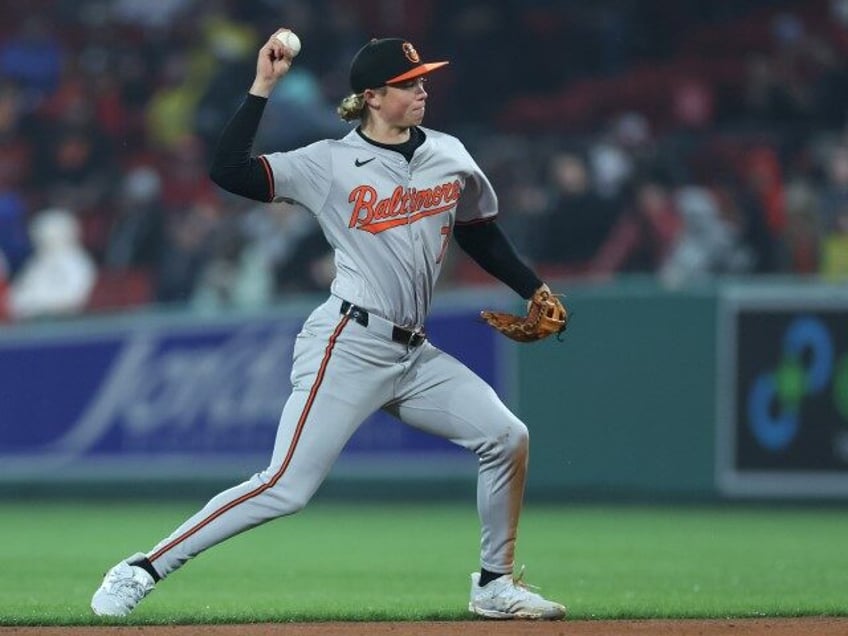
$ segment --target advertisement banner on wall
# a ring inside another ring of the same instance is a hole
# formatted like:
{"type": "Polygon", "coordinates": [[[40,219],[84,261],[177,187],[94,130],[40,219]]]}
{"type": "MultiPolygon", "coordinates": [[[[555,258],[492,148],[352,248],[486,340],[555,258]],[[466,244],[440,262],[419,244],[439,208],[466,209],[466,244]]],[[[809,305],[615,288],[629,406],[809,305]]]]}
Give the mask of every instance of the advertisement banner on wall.
{"type": "MultiPolygon", "coordinates": [[[[265,467],[270,458],[280,412],[289,394],[292,348],[304,316],[262,316],[198,320],[161,316],[151,319],[59,325],[29,330],[9,330],[0,337],[0,480],[62,480],[78,478],[215,478],[249,474],[265,467]]],[[[351,438],[337,464],[335,474],[370,477],[431,475],[434,464],[441,475],[477,473],[474,456],[446,440],[419,432],[380,412],[369,418],[351,438]]],[[[454,355],[500,391],[493,331],[475,321],[476,311],[434,315],[428,323],[428,334],[433,343],[454,355]]]]}
{"type": "Polygon", "coordinates": [[[791,294],[783,294],[778,290],[728,289],[719,303],[720,310],[719,411],[717,458],[717,478],[720,489],[728,495],[746,495],[822,497],[848,495],[848,295],[845,290],[826,286],[799,291],[797,285],[791,294]]]}

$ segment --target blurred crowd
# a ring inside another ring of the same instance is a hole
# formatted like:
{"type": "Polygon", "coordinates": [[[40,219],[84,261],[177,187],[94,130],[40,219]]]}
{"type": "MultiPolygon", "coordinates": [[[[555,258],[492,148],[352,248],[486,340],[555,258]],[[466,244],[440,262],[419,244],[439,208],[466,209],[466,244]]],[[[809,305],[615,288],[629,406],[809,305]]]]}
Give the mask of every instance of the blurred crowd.
{"type": "MultiPolygon", "coordinates": [[[[551,0],[255,0],[34,0],[0,5],[0,318],[15,320],[171,303],[213,308],[270,303],[289,293],[326,289],[333,274],[332,256],[316,224],[304,210],[285,204],[260,205],[223,193],[207,178],[207,166],[219,132],[252,82],[257,48],[279,24],[297,30],[305,45],[292,70],[271,98],[256,141],[256,152],[284,150],[350,130],[334,111],[347,90],[347,68],[352,55],[371,36],[409,37],[426,59],[451,59],[451,65],[432,77],[427,125],[459,135],[492,180],[501,198],[501,221],[520,250],[545,276],[597,281],[632,273],[650,274],[674,289],[722,275],[789,274],[848,278],[848,0],[678,0],[600,0],[591,4],[551,0]]],[[[440,284],[454,286],[492,280],[456,250],[440,284]]]]}

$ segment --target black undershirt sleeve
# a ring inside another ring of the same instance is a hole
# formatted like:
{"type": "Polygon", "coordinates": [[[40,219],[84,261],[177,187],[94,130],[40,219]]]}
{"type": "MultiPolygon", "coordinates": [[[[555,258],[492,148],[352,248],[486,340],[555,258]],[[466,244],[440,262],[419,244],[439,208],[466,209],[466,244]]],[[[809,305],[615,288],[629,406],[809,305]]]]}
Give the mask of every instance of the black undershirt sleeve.
{"type": "Polygon", "coordinates": [[[457,224],[454,229],[454,237],[461,248],[487,272],[506,284],[523,298],[529,299],[543,283],[533,271],[522,261],[511,242],[494,220],[465,224],[457,224]]]}
{"type": "Polygon", "coordinates": [[[264,158],[251,157],[254,141],[267,99],[247,93],[243,102],[223,129],[213,156],[209,173],[211,180],[227,191],[258,201],[269,202],[275,197],[271,170],[264,158]]]}

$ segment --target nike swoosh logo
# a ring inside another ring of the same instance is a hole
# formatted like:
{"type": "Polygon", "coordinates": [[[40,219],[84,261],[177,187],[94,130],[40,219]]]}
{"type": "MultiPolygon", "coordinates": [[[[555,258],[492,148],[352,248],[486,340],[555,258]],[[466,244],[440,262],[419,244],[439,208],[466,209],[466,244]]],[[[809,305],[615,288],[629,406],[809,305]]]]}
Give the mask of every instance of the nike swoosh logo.
{"type": "Polygon", "coordinates": [[[360,159],[355,159],[355,165],[356,167],[360,167],[374,160],[376,158],[374,157],[371,158],[363,161],[358,160],[360,159]]]}

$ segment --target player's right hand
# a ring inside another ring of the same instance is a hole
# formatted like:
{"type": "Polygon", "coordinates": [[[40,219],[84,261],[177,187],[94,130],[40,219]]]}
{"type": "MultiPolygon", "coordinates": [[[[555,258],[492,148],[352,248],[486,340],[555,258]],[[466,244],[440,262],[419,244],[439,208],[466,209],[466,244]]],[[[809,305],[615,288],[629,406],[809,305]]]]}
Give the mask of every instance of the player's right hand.
{"type": "Polygon", "coordinates": [[[281,28],[274,32],[259,50],[257,59],[256,76],[250,91],[253,94],[264,97],[268,97],[276,84],[290,69],[292,61],[292,57],[288,55],[287,50],[276,36],[276,34],[287,29],[281,28]]]}

